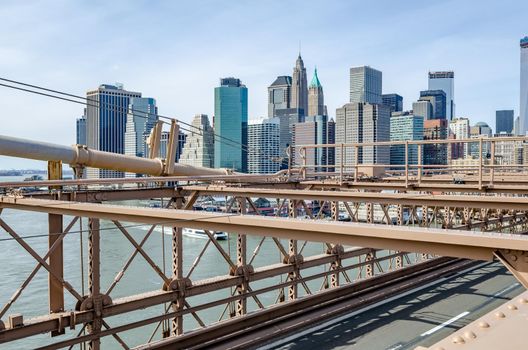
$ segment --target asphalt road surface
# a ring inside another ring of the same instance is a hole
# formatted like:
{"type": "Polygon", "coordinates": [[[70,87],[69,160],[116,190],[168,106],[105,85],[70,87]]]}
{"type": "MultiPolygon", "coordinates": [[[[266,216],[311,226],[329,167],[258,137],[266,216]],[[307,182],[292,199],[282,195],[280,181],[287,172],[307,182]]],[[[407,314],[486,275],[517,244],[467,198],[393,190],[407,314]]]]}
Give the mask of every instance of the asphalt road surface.
{"type": "Polygon", "coordinates": [[[484,263],[465,272],[453,275],[439,283],[395,300],[349,317],[342,317],[330,324],[314,328],[284,339],[266,348],[280,350],[338,349],[395,350],[413,349],[418,346],[430,346],[524,291],[524,289],[500,263],[484,263]]]}

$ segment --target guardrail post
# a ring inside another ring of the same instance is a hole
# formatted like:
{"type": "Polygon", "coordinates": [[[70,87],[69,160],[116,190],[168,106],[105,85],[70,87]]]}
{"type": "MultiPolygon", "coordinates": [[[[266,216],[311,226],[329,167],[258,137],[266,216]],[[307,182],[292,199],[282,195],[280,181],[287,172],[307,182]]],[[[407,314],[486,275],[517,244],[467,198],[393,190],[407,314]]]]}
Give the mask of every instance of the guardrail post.
{"type": "Polygon", "coordinates": [[[417,146],[418,160],[417,158],[418,167],[417,165],[418,171],[418,184],[421,184],[422,174],[422,144],[418,144],[417,146]]]}
{"type": "Polygon", "coordinates": [[[405,141],[405,186],[407,189],[408,185],[408,175],[409,167],[408,162],[409,164],[408,149],[408,145],[409,145],[408,141],[405,141]]]}
{"type": "MultiPolygon", "coordinates": [[[[101,302],[100,293],[100,220],[95,218],[89,218],[89,232],[88,236],[89,250],[89,282],[88,280],[90,294],[89,296],[93,302],[93,308],[96,310],[100,309],[100,305],[95,305],[101,302]]],[[[97,315],[97,310],[93,321],[87,325],[88,334],[96,334],[101,331],[102,323],[101,315],[97,315]]],[[[100,350],[100,338],[96,338],[88,342],[88,350],[100,350]]]]}
{"type": "MultiPolygon", "coordinates": [[[[297,240],[293,240],[289,239],[289,263],[295,264],[298,255],[298,251],[297,240]]],[[[288,202],[288,213],[290,218],[297,218],[297,207],[298,201],[290,199],[288,202]]],[[[293,300],[297,299],[298,295],[298,286],[295,281],[288,289],[288,294],[289,300],[293,300]]],[[[294,281],[296,280],[298,276],[296,272],[291,272],[293,273],[289,273],[289,280],[294,281]]],[[[319,209],[323,211],[323,208],[319,209]]]]}
{"type": "Polygon", "coordinates": [[[359,151],[359,147],[358,145],[354,145],[355,152],[354,157],[355,157],[354,168],[355,166],[354,175],[354,182],[357,182],[358,178],[358,168],[359,154],[358,156],[359,151]]]}
{"type": "Polygon", "coordinates": [[[340,184],[343,184],[344,160],[345,159],[344,154],[344,145],[342,142],[340,145],[340,151],[341,149],[340,156],[340,184]]]}
{"type": "MultiPolygon", "coordinates": [[[[246,268],[247,262],[247,236],[244,234],[237,234],[237,266],[242,268],[246,268]]],[[[247,312],[247,297],[242,297],[237,300],[236,307],[236,316],[245,315],[247,312]]],[[[246,198],[237,198],[239,214],[244,216],[247,212],[247,205],[246,198]]],[[[237,295],[242,296],[247,293],[248,289],[248,285],[246,281],[236,287],[237,295]]]]}
{"type": "Polygon", "coordinates": [[[481,136],[479,139],[479,189],[482,189],[483,173],[483,140],[481,136]]]}
{"type": "Polygon", "coordinates": [[[490,185],[493,185],[494,180],[495,166],[495,142],[494,140],[490,140],[490,155],[491,161],[490,166],[491,164],[490,173],[490,185]]]}
{"type": "MultiPolygon", "coordinates": [[[[172,227],[172,279],[178,281],[184,279],[183,270],[183,248],[182,227],[172,227]]],[[[175,336],[183,334],[184,326],[184,319],[182,315],[177,315],[172,321],[172,327],[171,334],[175,336]]],[[[179,290],[177,301],[172,303],[172,309],[175,311],[181,311],[184,307],[184,300],[183,291],[179,290]]],[[[183,209],[183,202],[181,196],[174,201],[173,207],[176,209],[183,209]]]]}

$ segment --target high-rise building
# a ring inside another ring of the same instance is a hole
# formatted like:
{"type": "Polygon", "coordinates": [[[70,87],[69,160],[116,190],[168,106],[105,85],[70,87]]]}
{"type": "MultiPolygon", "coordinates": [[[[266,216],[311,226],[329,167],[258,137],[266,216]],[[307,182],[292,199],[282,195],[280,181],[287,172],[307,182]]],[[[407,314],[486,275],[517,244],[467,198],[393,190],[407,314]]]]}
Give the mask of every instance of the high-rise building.
{"type": "Polygon", "coordinates": [[[128,108],[127,119],[125,131],[125,154],[131,156],[144,157],[148,156],[145,149],[144,139],[144,135],[148,135],[158,120],[157,108],[155,99],[151,98],[138,98],[131,98],[128,108]]]}
{"type": "Polygon", "coordinates": [[[350,103],[359,103],[382,104],[382,72],[367,66],[362,66],[360,67],[354,67],[350,68],[350,103]]]}
{"type": "Polygon", "coordinates": [[[315,69],[313,77],[309,86],[308,93],[308,111],[306,116],[320,116],[325,115],[324,97],[323,92],[323,88],[318,78],[317,69],[315,69]]]}
{"type": "MultiPolygon", "coordinates": [[[[336,144],[347,143],[380,142],[390,140],[390,107],[380,104],[358,103],[349,103],[336,110],[335,141],[336,144]]],[[[358,158],[358,163],[369,164],[389,164],[390,156],[390,149],[386,146],[365,146],[359,147],[358,158]]],[[[343,157],[343,161],[344,165],[350,166],[354,164],[355,160],[355,150],[352,148],[347,148],[343,157]]],[[[335,153],[336,169],[341,165],[341,152],[338,146],[335,153]]]]}
{"type": "MultiPolygon", "coordinates": [[[[449,122],[450,135],[451,133],[455,139],[468,139],[470,130],[469,119],[465,118],[456,118],[449,122]]],[[[451,160],[467,157],[468,153],[468,143],[453,143],[451,146],[451,160]]]]}
{"type": "Polygon", "coordinates": [[[86,108],[83,115],[80,118],[76,119],[76,144],[82,145],[86,145],[86,108]]]}
{"type": "Polygon", "coordinates": [[[292,85],[290,106],[292,108],[301,110],[300,112],[303,116],[306,115],[308,107],[308,91],[306,70],[302,59],[300,53],[296,61],[296,64],[293,70],[292,79],[292,85]]]}
{"type": "Polygon", "coordinates": [[[413,102],[413,115],[420,116],[424,118],[424,120],[432,120],[433,118],[433,107],[431,103],[427,100],[420,100],[416,102],[413,102]]]}
{"type": "MultiPolygon", "coordinates": [[[[483,122],[477,122],[475,125],[470,127],[469,138],[492,137],[492,130],[487,123],[483,122]]],[[[479,158],[479,151],[480,147],[479,142],[473,142],[468,145],[468,155],[474,158],[479,158]]],[[[490,156],[490,146],[488,142],[483,142],[483,157],[490,156]]]]}
{"type": "Polygon", "coordinates": [[[292,85],[292,78],[289,76],[278,76],[274,82],[268,87],[268,118],[272,118],[276,116],[276,110],[286,109],[290,108],[291,95],[292,85]]]}
{"type": "MultiPolygon", "coordinates": [[[[448,149],[447,144],[424,144],[423,149],[423,165],[447,165],[449,159],[447,149],[448,149]]],[[[449,133],[449,122],[445,119],[432,119],[428,120],[424,120],[424,133],[423,140],[444,140],[448,139],[449,133]]]]}
{"type": "Polygon", "coordinates": [[[183,147],[181,155],[179,159],[179,163],[195,166],[212,168],[214,165],[214,154],[215,150],[214,143],[214,132],[211,126],[207,115],[203,114],[198,114],[193,118],[191,131],[187,135],[185,143],[183,147]]]}
{"type": "Polygon", "coordinates": [[[526,135],[528,128],[528,36],[527,36],[520,40],[521,59],[520,60],[520,104],[519,127],[519,135],[526,135]]]}
{"type": "Polygon", "coordinates": [[[220,86],[215,88],[215,102],[214,133],[220,137],[214,145],[215,154],[214,156],[215,168],[227,168],[242,172],[247,172],[247,134],[248,112],[248,91],[245,85],[242,84],[240,79],[232,78],[224,78],[220,80],[220,86]]]}
{"type": "MultiPolygon", "coordinates": [[[[86,145],[91,149],[122,154],[124,154],[125,148],[125,130],[129,103],[131,98],[137,98],[141,97],[141,93],[124,90],[122,84],[110,85],[104,84],[95,89],[87,92],[86,125],[86,145]]],[[[124,172],[105,169],[87,168],[87,178],[107,178],[124,177],[124,172]]]]}
{"type": "Polygon", "coordinates": [[[382,97],[382,102],[383,104],[388,106],[391,108],[391,112],[401,112],[403,109],[403,97],[397,94],[393,93],[391,94],[383,94],[382,97]]]}
{"type": "Polygon", "coordinates": [[[428,90],[440,90],[444,91],[446,98],[446,109],[445,118],[452,121],[455,117],[454,82],[454,71],[438,71],[436,72],[429,72],[428,86],[428,90]]]}
{"type": "Polygon", "coordinates": [[[498,134],[502,132],[509,134],[513,133],[514,123],[514,111],[512,110],[497,110],[496,113],[496,133],[498,134]]]}
{"type": "Polygon", "coordinates": [[[520,116],[517,116],[514,121],[513,135],[516,136],[520,135],[520,116]]]}
{"type": "Polygon", "coordinates": [[[421,91],[419,101],[427,101],[431,104],[432,108],[432,114],[431,119],[446,119],[446,93],[442,90],[428,90],[426,91],[421,91]]]}
{"type": "Polygon", "coordinates": [[[268,118],[270,119],[252,120],[251,119],[248,125],[248,173],[257,174],[271,174],[279,171],[280,167],[279,153],[280,131],[280,122],[278,118],[268,118]]]}
{"type": "MultiPolygon", "coordinates": [[[[327,115],[318,115],[316,116],[306,117],[305,122],[293,124],[293,136],[295,145],[312,145],[331,144],[335,143],[335,124],[332,119],[329,123],[327,115]]],[[[334,148],[322,147],[324,148],[307,148],[305,154],[306,164],[309,168],[308,171],[327,172],[330,166],[334,166],[334,148]]],[[[296,156],[293,158],[294,164],[300,165],[304,165],[304,160],[296,156]]]]}
{"type": "MultiPolygon", "coordinates": [[[[276,110],[276,116],[280,121],[280,156],[282,157],[286,156],[286,150],[290,145],[293,146],[293,126],[295,123],[304,122],[305,118],[303,114],[300,114],[301,110],[293,108],[286,109],[276,110]]],[[[288,164],[286,162],[282,164],[288,164]]]]}
{"type": "MultiPolygon", "coordinates": [[[[390,119],[390,141],[418,141],[423,139],[424,125],[424,118],[420,116],[415,116],[409,112],[394,112],[390,119]]],[[[390,145],[390,165],[406,165],[405,150],[405,145],[390,145]]],[[[412,144],[408,146],[408,153],[407,164],[417,164],[421,156],[418,152],[418,145],[412,144]]],[[[396,168],[401,170],[401,167],[396,168]]]]}

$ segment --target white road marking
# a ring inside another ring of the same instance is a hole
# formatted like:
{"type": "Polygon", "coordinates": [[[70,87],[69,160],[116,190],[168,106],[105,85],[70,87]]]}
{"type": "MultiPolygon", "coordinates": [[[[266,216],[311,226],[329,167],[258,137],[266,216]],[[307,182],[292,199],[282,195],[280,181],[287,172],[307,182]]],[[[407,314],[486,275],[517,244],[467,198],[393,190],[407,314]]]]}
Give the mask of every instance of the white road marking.
{"type": "Polygon", "coordinates": [[[420,335],[421,337],[429,335],[441,329],[450,324],[467,315],[471,312],[468,311],[466,311],[452,318],[433,328],[428,331],[423,333],[420,335]]]}
{"type": "Polygon", "coordinates": [[[497,297],[502,295],[514,288],[518,286],[520,284],[518,283],[513,283],[513,284],[494,294],[494,297],[497,297]]]}

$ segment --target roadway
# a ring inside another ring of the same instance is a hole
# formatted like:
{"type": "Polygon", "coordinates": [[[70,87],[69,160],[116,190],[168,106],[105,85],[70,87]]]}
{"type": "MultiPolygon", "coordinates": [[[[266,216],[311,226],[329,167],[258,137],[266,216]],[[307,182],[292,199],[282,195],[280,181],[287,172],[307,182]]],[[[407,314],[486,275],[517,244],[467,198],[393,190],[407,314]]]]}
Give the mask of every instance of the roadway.
{"type": "Polygon", "coordinates": [[[275,350],[342,349],[395,350],[412,349],[418,346],[430,346],[483,315],[524,291],[524,289],[500,263],[484,263],[465,271],[449,276],[438,283],[394,300],[351,315],[347,315],[288,337],[262,348],[275,350]]]}

